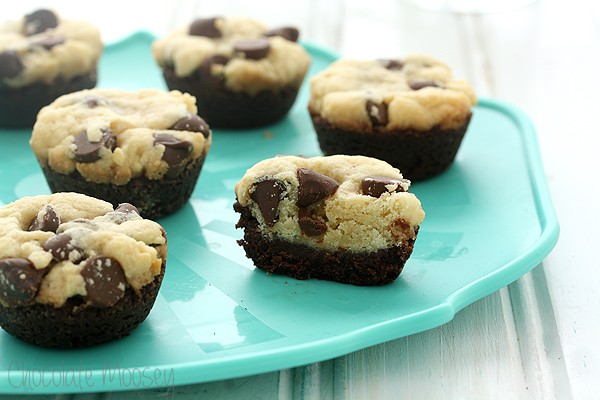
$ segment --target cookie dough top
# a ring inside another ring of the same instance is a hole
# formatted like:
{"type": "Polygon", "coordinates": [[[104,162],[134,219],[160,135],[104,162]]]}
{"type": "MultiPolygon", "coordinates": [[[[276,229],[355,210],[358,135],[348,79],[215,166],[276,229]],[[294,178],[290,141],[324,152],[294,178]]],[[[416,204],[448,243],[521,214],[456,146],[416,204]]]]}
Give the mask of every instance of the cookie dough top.
{"type": "Polygon", "coordinates": [[[310,64],[310,58],[306,51],[297,43],[298,31],[290,27],[268,30],[262,23],[249,18],[237,18],[218,18],[198,19],[187,25],[154,42],[152,48],[155,59],[162,68],[173,68],[178,77],[187,77],[200,68],[209,68],[213,75],[224,79],[226,87],[234,91],[254,94],[261,91],[289,87],[300,87],[310,64]]]}
{"type": "Polygon", "coordinates": [[[434,127],[445,129],[453,129],[462,126],[471,114],[471,107],[477,103],[476,97],[471,87],[466,81],[454,79],[451,70],[446,64],[425,55],[410,55],[401,60],[340,60],[335,62],[325,70],[311,78],[311,95],[309,103],[310,112],[326,119],[335,127],[355,131],[361,131],[411,129],[417,131],[426,131],[434,127]]]}
{"type": "Polygon", "coordinates": [[[154,277],[160,273],[163,262],[166,258],[167,247],[164,229],[155,222],[141,218],[132,205],[120,205],[116,210],[107,202],[76,193],[59,193],[22,198],[0,208],[0,304],[7,306],[27,305],[34,302],[62,306],[69,297],[81,296],[90,304],[100,307],[110,306],[121,298],[126,288],[130,287],[137,292],[145,285],[153,281],[154,277]]]}
{"type": "Polygon", "coordinates": [[[98,60],[103,50],[103,45],[99,31],[96,27],[86,22],[64,19],[53,12],[48,10],[38,10],[19,19],[0,24],[0,86],[19,87],[33,83],[42,82],[50,84],[62,79],[69,80],[74,77],[95,72],[98,60]]]}
{"type": "Polygon", "coordinates": [[[176,91],[167,92],[151,89],[133,92],[105,89],[91,89],[77,92],[62,96],[41,110],[34,126],[30,143],[41,166],[50,168],[59,173],[68,174],[76,170],[89,181],[122,185],[139,176],[145,176],[150,179],[159,179],[164,176],[175,177],[190,163],[207,153],[211,143],[211,133],[207,124],[198,116],[194,96],[176,91]]]}
{"type": "Polygon", "coordinates": [[[403,178],[399,170],[380,160],[362,156],[335,155],[336,156],[306,158],[295,156],[285,156],[263,160],[248,170],[235,187],[235,193],[241,206],[249,207],[264,234],[283,238],[289,241],[334,251],[342,249],[358,252],[375,251],[399,244],[406,239],[414,239],[416,231],[425,217],[420,202],[414,194],[408,192],[411,183],[403,178]]]}

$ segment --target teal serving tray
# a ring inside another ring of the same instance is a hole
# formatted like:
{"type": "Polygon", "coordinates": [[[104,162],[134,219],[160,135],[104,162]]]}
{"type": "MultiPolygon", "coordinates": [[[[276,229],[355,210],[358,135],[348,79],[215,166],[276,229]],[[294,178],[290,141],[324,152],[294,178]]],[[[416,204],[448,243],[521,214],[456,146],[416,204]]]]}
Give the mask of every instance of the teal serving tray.
{"type": "MultiPolygon", "coordinates": [[[[270,276],[255,268],[236,242],[243,234],[234,228],[238,216],[233,212],[234,186],[248,168],[260,160],[280,154],[321,155],[307,111],[308,85],[306,81],[294,107],[284,121],[261,129],[245,131],[214,130],[214,141],[192,199],[183,209],[159,221],[167,230],[169,249],[166,277],[154,307],[147,320],[128,337],[84,350],[50,350],[26,344],[0,330],[0,393],[59,393],[117,391],[198,383],[266,372],[321,361],[447,323],[463,307],[511,283],[540,263],[558,241],[559,226],[549,197],[534,130],[528,117],[510,104],[481,98],[455,163],[440,176],[413,185],[412,190],[421,200],[426,213],[413,254],[398,280],[384,287],[360,287],[316,280],[300,281],[282,276],[270,276]]],[[[107,47],[100,65],[100,87],[133,90],[147,87],[166,88],[150,54],[151,35],[140,33],[107,47]]],[[[28,143],[30,131],[0,130],[0,205],[24,196],[50,193],[28,143]]],[[[337,55],[311,45],[305,45],[313,60],[310,75],[326,67],[337,55]]]]}

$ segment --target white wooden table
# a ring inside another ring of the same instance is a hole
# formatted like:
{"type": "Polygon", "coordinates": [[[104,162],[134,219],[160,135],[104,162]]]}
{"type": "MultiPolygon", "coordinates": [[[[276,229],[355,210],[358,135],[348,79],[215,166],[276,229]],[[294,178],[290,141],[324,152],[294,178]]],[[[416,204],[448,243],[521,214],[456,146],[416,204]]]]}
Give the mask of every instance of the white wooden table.
{"type": "MultiPolygon", "coordinates": [[[[506,287],[461,310],[452,321],[440,327],[323,362],[260,375],[189,386],[144,391],[89,394],[34,396],[40,399],[200,399],[308,399],[494,399],[600,399],[600,258],[594,250],[600,240],[598,229],[600,221],[598,163],[600,108],[600,3],[595,0],[540,0],[525,8],[493,14],[466,14],[423,10],[407,0],[381,0],[309,1],[290,3],[271,1],[177,1],[159,3],[142,1],[120,2],[118,6],[89,2],[53,2],[52,6],[97,23],[109,41],[141,28],[161,34],[197,15],[233,14],[254,16],[272,24],[290,23],[301,27],[303,39],[332,49],[347,57],[367,58],[400,56],[410,52],[426,52],[450,63],[456,75],[469,79],[480,96],[505,100],[525,110],[536,126],[548,183],[561,226],[561,238],[550,256],[530,273],[506,287]]],[[[23,1],[14,5],[3,3],[15,16],[47,3],[23,1]]],[[[16,398],[0,395],[0,399],[16,398]]]]}

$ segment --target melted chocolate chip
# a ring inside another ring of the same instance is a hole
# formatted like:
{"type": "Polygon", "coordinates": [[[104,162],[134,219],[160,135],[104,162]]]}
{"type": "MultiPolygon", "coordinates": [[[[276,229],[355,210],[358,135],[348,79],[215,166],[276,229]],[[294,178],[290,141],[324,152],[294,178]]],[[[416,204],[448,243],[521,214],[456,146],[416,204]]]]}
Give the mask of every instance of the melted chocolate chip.
{"type": "Polygon", "coordinates": [[[210,134],[210,129],[207,123],[202,118],[195,114],[189,113],[187,116],[177,121],[171,128],[173,130],[183,131],[200,132],[206,139],[210,134]]]}
{"type": "Polygon", "coordinates": [[[226,55],[216,54],[205,59],[202,64],[198,71],[199,75],[204,79],[219,82],[223,79],[221,75],[217,74],[213,74],[213,66],[218,65],[226,65],[229,61],[229,59],[226,55]]]}
{"type": "Polygon", "coordinates": [[[46,9],[41,9],[25,16],[23,31],[26,36],[29,36],[44,32],[49,29],[54,28],[58,26],[58,19],[56,15],[51,11],[46,9]]]}
{"type": "Polygon", "coordinates": [[[299,31],[297,28],[290,26],[284,26],[286,27],[281,27],[268,30],[263,35],[267,37],[279,36],[289,41],[297,42],[299,37],[299,31]]]}
{"type": "Polygon", "coordinates": [[[189,34],[193,36],[201,36],[211,38],[218,38],[222,36],[221,31],[217,28],[216,24],[217,18],[199,18],[192,22],[189,28],[189,34]]]}
{"type": "Polygon", "coordinates": [[[10,50],[0,52],[0,79],[5,78],[9,79],[14,78],[19,75],[24,68],[23,62],[16,51],[10,50]]]}
{"type": "Polygon", "coordinates": [[[375,103],[370,100],[367,100],[365,106],[366,110],[371,122],[372,126],[375,127],[386,126],[389,121],[388,118],[387,105],[384,103],[375,103]]]}
{"type": "Polygon", "coordinates": [[[84,280],[88,298],[92,304],[97,307],[110,307],[116,304],[123,296],[125,292],[127,282],[121,266],[115,259],[104,256],[95,256],[86,260],[81,271],[81,274],[84,280]]]}
{"type": "Polygon", "coordinates": [[[182,141],[171,135],[166,133],[160,133],[155,135],[154,145],[160,144],[164,146],[165,148],[162,158],[168,165],[169,169],[165,175],[168,178],[173,178],[179,175],[185,167],[187,161],[193,150],[193,146],[191,142],[187,141],[182,141]]]}
{"type": "Polygon", "coordinates": [[[308,209],[300,207],[298,211],[298,223],[301,230],[305,235],[313,237],[318,236],[325,234],[327,230],[327,226],[325,222],[316,217],[312,215],[308,209]]]}
{"type": "Polygon", "coordinates": [[[37,46],[45,48],[47,50],[49,50],[56,46],[64,43],[66,39],[64,37],[58,36],[50,36],[42,38],[40,40],[32,41],[29,46],[35,47],[37,46]]]}
{"type": "Polygon", "coordinates": [[[115,210],[115,211],[125,213],[135,213],[139,215],[140,214],[138,209],[133,205],[129,203],[120,203],[115,210]]]}
{"type": "Polygon", "coordinates": [[[76,147],[76,149],[74,153],[76,161],[84,163],[89,163],[101,159],[100,152],[103,147],[112,151],[116,148],[116,137],[108,127],[102,131],[102,136],[99,141],[93,142],[89,140],[87,133],[85,131],[76,136],[74,140],[76,147]]]}
{"type": "Polygon", "coordinates": [[[49,239],[44,243],[43,248],[46,251],[52,254],[53,258],[57,261],[62,261],[69,260],[74,263],[78,263],[84,258],[85,254],[83,250],[73,245],[71,236],[64,234],[59,234],[49,239]]]}
{"type": "Polygon", "coordinates": [[[49,205],[44,206],[40,212],[36,216],[30,224],[28,231],[37,231],[56,232],[61,222],[60,216],[56,212],[52,205],[48,204],[49,205]]]}
{"type": "Polygon", "coordinates": [[[273,226],[278,218],[278,207],[281,196],[285,189],[284,185],[280,181],[272,179],[267,179],[254,184],[254,190],[251,194],[251,198],[258,204],[261,213],[265,222],[269,226],[273,226]]]}
{"type": "Polygon", "coordinates": [[[400,60],[394,59],[381,59],[377,61],[379,61],[383,67],[389,70],[398,70],[396,71],[402,70],[404,66],[404,62],[400,60]]]}
{"type": "Polygon", "coordinates": [[[6,258],[0,260],[0,302],[10,307],[25,305],[33,301],[39,289],[40,284],[43,277],[47,271],[47,268],[42,270],[37,270],[28,259],[22,258],[6,258]]]}
{"type": "Polygon", "coordinates": [[[385,177],[381,176],[369,176],[371,177],[366,177],[362,180],[361,184],[362,194],[374,197],[380,197],[383,193],[398,192],[405,192],[404,186],[410,182],[405,179],[401,179],[385,177]],[[391,191],[387,188],[390,186],[391,191]]]}
{"type": "Polygon", "coordinates": [[[247,39],[239,40],[234,43],[234,53],[241,54],[243,58],[254,60],[258,60],[266,57],[269,52],[270,48],[270,44],[267,38],[259,38],[257,39],[247,39]]]}
{"type": "Polygon", "coordinates": [[[330,196],[336,191],[339,185],[334,179],[307,168],[299,168],[297,173],[299,182],[298,196],[297,205],[300,207],[306,207],[330,196]]]}
{"type": "Polygon", "coordinates": [[[419,90],[426,87],[440,87],[435,81],[427,80],[415,80],[410,82],[409,83],[409,87],[414,90],[419,90]]]}

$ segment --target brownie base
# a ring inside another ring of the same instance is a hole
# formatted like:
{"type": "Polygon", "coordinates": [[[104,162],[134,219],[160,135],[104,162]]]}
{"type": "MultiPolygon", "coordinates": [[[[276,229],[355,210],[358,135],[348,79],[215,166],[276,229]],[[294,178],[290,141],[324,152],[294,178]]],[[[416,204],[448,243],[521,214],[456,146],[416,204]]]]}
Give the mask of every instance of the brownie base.
{"type": "Polygon", "coordinates": [[[131,179],[126,185],[120,185],[96,183],[88,181],[76,170],[69,174],[61,174],[48,167],[42,167],[43,173],[52,192],[76,192],[111,202],[115,208],[120,203],[130,203],[137,207],[142,217],[149,219],[156,219],[172,213],[182,208],[191,196],[201,171],[205,158],[204,154],[173,179],[165,178],[154,180],[142,176],[131,179]]]}
{"type": "Polygon", "coordinates": [[[226,88],[222,80],[209,75],[205,70],[201,69],[196,73],[186,77],[178,77],[172,69],[165,68],[162,73],[169,90],[177,90],[189,93],[196,97],[198,113],[212,128],[237,129],[254,128],[270,124],[282,119],[288,112],[294,103],[298,92],[298,87],[287,87],[270,91],[262,91],[252,95],[241,92],[234,92],[226,88]]]}
{"type": "Polygon", "coordinates": [[[97,73],[94,71],[89,74],[75,77],[69,81],[60,80],[51,84],[41,83],[35,83],[21,87],[13,88],[12,87],[0,86],[0,127],[5,128],[29,128],[33,127],[38,113],[41,108],[49,104],[62,95],[81,90],[95,88],[97,81],[97,73]]]}
{"type": "Polygon", "coordinates": [[[117,339],[128,335],[141,323],[146,319],[154,304],[162,282],[165,270],[166,259],[162,264],[161,272],[152,282],[141,288],[139,296],[133,289],[128,288],[122,298],[114,306],[106,308],[99,308],[87,305],[78,297],[71,298],[61,307],[57,308],[51,305],[38,303],[26,306],[12,307],[6,307],[0,306],[0,327],[13,336],[28,343],[44,347],[55,348],[76,348],[87,347],[117,339]]]}
{"type": "Polygon", "coordinates": [[[372,252],[328,251],[276,238],[268,238],[260,232],[258,222],[252,215],[249,209],[236,202],[233,209],[241,214],[237,228],[244,228],[244,238],[238,241],[245,251],[248,258],[252,259],[256,267],[270,273],[290,276],[296,279],[303,280],[314,278],[361,286],[376,286],[388,284],[398,278],[406,262],[412,253],[417,233],[415,231],[415,238],[393,247],[372,252]]]}
{"type": "Polygon", "coordinates": [[[437,126],[426,132],[411,130],[380,131],[366,132],[350,131],[336,128],[325,119],[318,115],[311,114],[313,124],[321,150],[327,155],[339,154],[352,155],[362,155],[380,159],[387,162],[401,171],[404,177],[412,181],[424,180],[444,172],[453,162],[469,125],[471,114],[467,118],[465,123],[457,129],[441,129],[437,126]]]}

